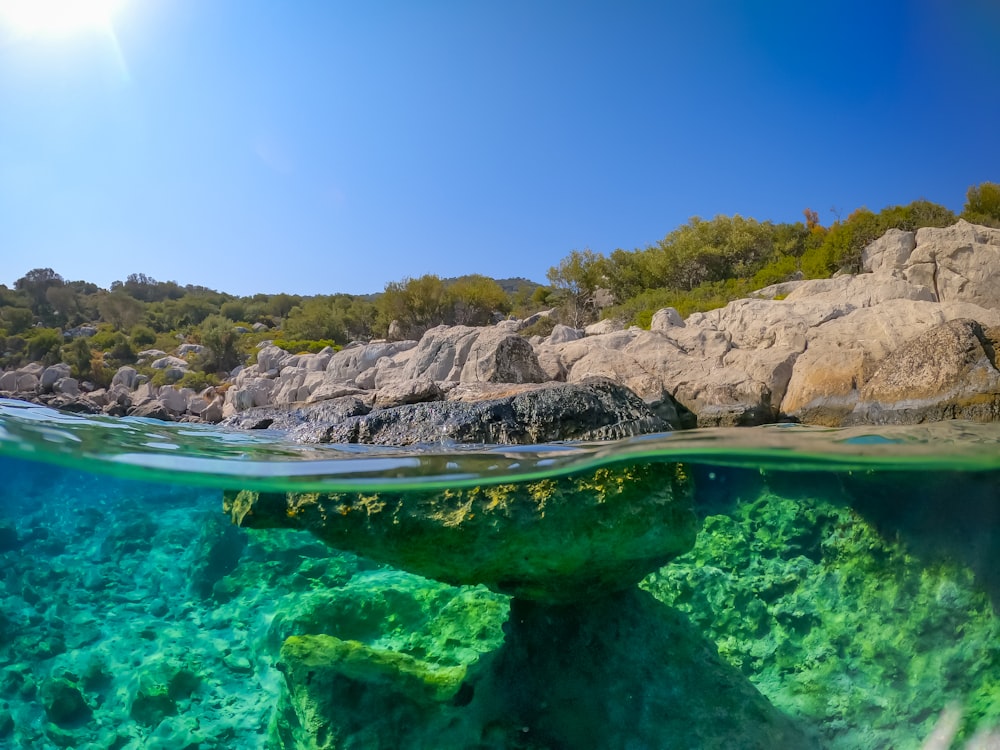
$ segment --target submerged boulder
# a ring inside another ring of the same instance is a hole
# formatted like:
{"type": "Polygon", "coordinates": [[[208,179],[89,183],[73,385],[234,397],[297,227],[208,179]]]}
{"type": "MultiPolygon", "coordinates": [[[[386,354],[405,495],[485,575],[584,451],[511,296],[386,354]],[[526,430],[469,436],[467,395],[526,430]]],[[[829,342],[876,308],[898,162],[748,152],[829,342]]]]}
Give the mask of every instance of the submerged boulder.
{"type": "Polygon", "coordinates": [[[351,552],[450,584],[482,584],[498,592],[543,602],[576,601],[632,587],[645,575],[691,547],[695,532],[692,486],[680,464],[648,463],[603,468],[570,476],[523,483],[401,493],[263,493],[251,491],[227,492],[223,506],[237,524],[255,528],[305,528],[334,548],[351,552]]]}

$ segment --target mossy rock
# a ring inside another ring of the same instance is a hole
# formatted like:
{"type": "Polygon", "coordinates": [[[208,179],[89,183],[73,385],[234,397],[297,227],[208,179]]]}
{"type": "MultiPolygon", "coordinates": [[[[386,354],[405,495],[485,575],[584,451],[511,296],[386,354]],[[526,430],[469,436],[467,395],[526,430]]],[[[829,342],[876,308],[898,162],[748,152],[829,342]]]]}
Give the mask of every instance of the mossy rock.
{"type": "Polygon", "coordinates": [[[77,685],[64,678],[54,678],[42,684],[40,693],[46,714],[51,721],[60,727],[75,727],[89,720],[92,714],[92,710],[77,685]]]}
{"type": "Polygon", "coordinates": [[[455,585],[484,585],[497,592],[551,603],[576,601],[630,588],[649,572],[690,549],[696,533],[692,482],[681,464],[650,462],[609,466],[566,476],[525,482],[454,489],[372,493],[293,493],[225,492],[224,507],[238,524],[260,528],[306,528],[330,545],[430,578],[455,585]]]}

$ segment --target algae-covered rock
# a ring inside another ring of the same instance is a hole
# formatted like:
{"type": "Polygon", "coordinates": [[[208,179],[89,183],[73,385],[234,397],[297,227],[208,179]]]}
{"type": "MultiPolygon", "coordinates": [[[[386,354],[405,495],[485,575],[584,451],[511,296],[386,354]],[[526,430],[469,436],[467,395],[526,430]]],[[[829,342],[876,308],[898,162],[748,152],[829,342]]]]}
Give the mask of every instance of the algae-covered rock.
{"type": "Polygon", "coordinates": [[[41,694],[46,714],[51,721],[61,727],[72,727],[88,720],[92,713],[92,709],[87,703],[77,685],[64,678],[57,678],[48,681],[42,685],[41,694]]]}
{"type": "Polygon", "coordinates": [[[320,750],[360,747],[390,750],[549,748],[654,748],[666,750],[741,748],[767,750],[803,750],[815,746],[810,737],[767,702],[741,673],[721,660],[712,644],[677,612],[634,589],[585,603],[556,606],[515,600],[504,646],[489,659],[469,667],[443,667],[413,657],[326,636],[288,638],[278,663],[289,692],[275,727],[276,744],[284,748],[310,747],[320,750]]]}
{"type": "MultiPolygon", "coordinates": [[[[966,716],[962,734],[967,738],[975,728],[1000,724],[1000,626],[982,582],[954,550],[965,547],[967,557],[995,570],[996,551],[984,546],[980,535],[960,530],[954,521],[975,498],[962,496],[963,511],[941,501],[943,488],[956,480],[934,475],[895,476],[878,483],[859,474],[840,478],[799,474],[764,476],[770,484],[748,493],[729,507],[707,515],[693,550],[651,576],[641,585],[685,614],[715,642],[723,658],[750,678],[776,707],[818,728],[824,747],[840,750],[863,748],[920,748],[944,706],[957,702],[966,716]],[[912,521],[915,507],[926,512],[929,504],[936,504],[935,516],[912,521]],[[828,498],[820,498],[801,489],[826,487],[828,498]]],[[[996,485],[983,477],[980,522],[996,518],[996,485]]]]}
{"type": "MultiPolygon", "coordinates": [[[[465,666],[441,666],[417,659],[407,654],[369,647],[357,641],[346,641],[327,635],[293,636],[286,640],[282,648],[278,665],[279,670],[291,675],[303,670],[330,669],[347,679],[400,693],[403,697],[418,702],[442,702],[452,699],[460,688],[466,673],[465,666]]],[[[293,682],[305,684],[305,680],[293,682]]]]}
{"type": "Polygon", "coordinates": [[[630,588],[649,572],[691,548],[695,532],[692,485],[681,464],[652,462],[609,466],[573,475],[519,483],[454,489],[362,494],[340,493],[263,493],[247,491],[225,493],[224,506],[236,523],[246,526],[305,528],[335,548],[348,551],[450,584],[483,584],[496,591],[538,601],[567,602],[630,588]]]}

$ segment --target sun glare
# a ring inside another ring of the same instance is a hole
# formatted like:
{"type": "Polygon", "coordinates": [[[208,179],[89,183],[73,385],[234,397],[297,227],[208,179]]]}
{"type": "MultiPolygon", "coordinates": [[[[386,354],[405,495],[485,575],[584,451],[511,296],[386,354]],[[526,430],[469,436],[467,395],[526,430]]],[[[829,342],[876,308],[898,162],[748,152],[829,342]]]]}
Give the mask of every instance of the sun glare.
{"type": "Polygon", "coordinates": [[[67,36],[95,30],[108,30],[115,12],[124,0],[0,0],[0,24],[18,36],[67,36]]]}

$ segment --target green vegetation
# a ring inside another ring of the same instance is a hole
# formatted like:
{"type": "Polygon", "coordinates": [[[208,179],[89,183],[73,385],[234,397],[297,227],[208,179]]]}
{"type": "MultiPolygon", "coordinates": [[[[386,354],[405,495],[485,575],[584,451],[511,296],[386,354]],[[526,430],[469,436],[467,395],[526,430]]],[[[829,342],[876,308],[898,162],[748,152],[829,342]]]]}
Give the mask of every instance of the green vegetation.
{"type": "MultiPolygon", "coordinates": [[[[496,280],[476,274],[447,279],[431,274],[389,282],[381,293],[370,295],[331,294],[306,297],[292,294],[237,296],[202,287],[158,280],[137,272],[103,290],[91,282],[65,280],[51,268],[31,269],[10,288],[0,285],[0,368],[9,369],[34,361],[70,363],[74,372],[95,383],[105,380],[106,370],[137,362],[136,354],[149,348],[172,353],[181,342],[202,343],[208,351],[189,362],[194,371],[220,378],[240,364],[252,362],[259,342],[270,339],[291,352],[313,352],[377,338],[417,338],[434,325],[485,325],[511,315],[522,319],[542,310],[555,310],[529,333],[547,334],[556,322],[581,327],[603,317],[648,328],[654,311],[671,305],[683,316],[722,306],[759,288],[797,278],[824,278],[839,270],[858,272],[863,248],[890,228],[909,230],[954,224],[956,217],[949,209],[922,199],[905,205],[887,207],[876,213],[862,207],[824,228],[816,212],[806,208],[803,222],[776,223],[738,216],[695,217],[651,246],[602,255],[589,249],[572,251],[547,272],[548,286],[518,278],[496,280]],[[87,339],[90,356],[68,331],[83,324],[97,326],[97,334],[87,339]]],[[[985,182],[969,188],[961,218],[1000,228],[1000,183],[985,182]]]]}
{"type": "MultiPolygon", "coordinates": [[[[707,511],[693,550],[646,579],[642,587],[683,613],[716,643],[720,656],[748,676],[775,706],[821,729],[824,747],[840,749],[868,747],[918,748],[919,738],[928,736],[942,707],[956,701],[963,705],[966,737],[978,726],[997,725],[1000,672],[996,658],[998,626],[993,604],[972,569],[943,548],[956,526],[947,509],[919,503],[926,485],[949,480],[917,474],[902,486],[899,477],[857,479],[851,490],[860,500],[834,494],[829,499],[805,494],[810,484],[800,476],[793,492],[787,492],[792,480],[764,474],[763,482],[774,481],[780,489],[736,484],[726,493],[725,506],[707,511]],[[938,514],[914,531],[912,519],[930,508],[938,514]],[[872,522],[872,507],[879,513],[878,523],[872,522]]],[[[956,545],[983,550],[962,535],[956,545]]]]}

